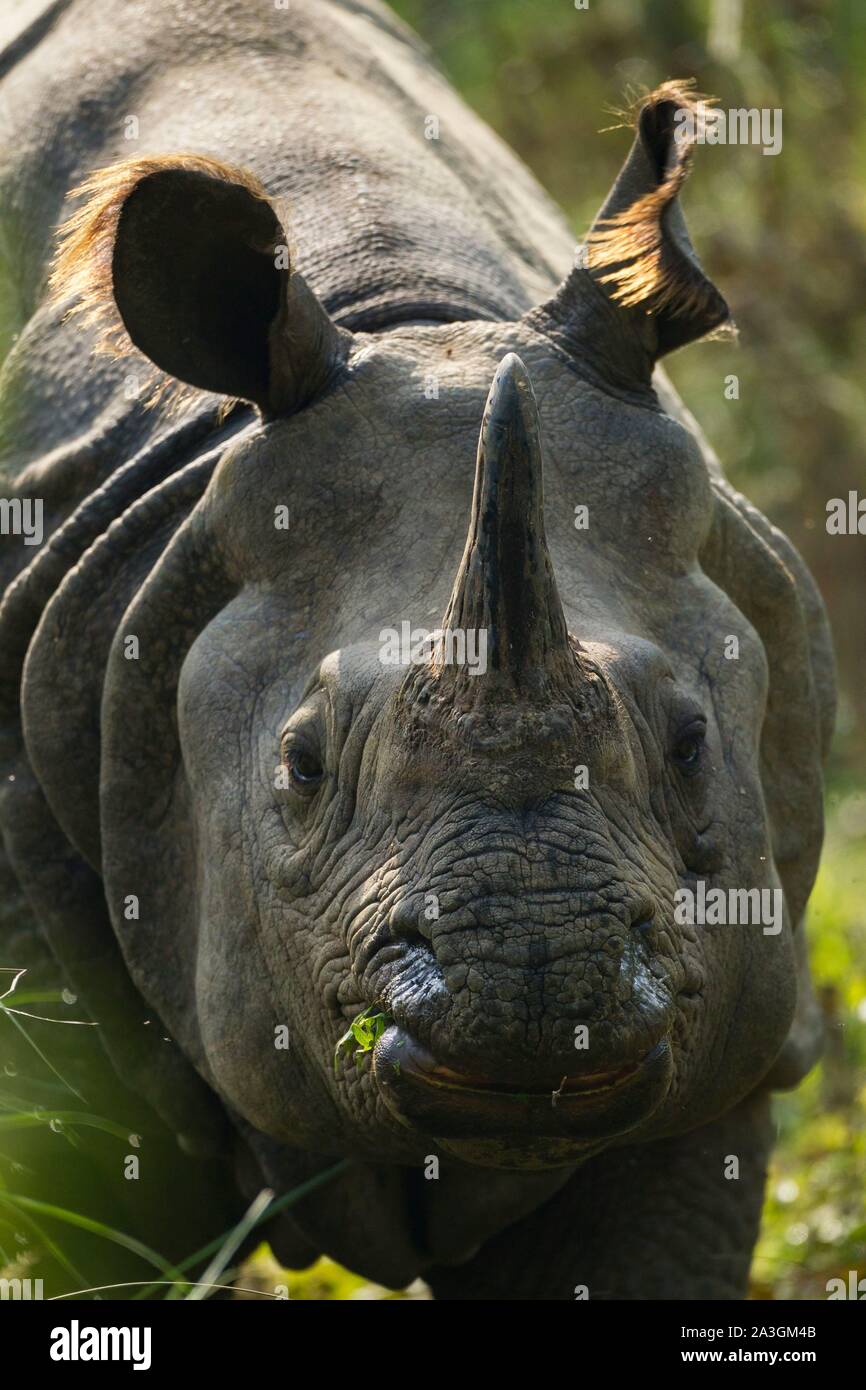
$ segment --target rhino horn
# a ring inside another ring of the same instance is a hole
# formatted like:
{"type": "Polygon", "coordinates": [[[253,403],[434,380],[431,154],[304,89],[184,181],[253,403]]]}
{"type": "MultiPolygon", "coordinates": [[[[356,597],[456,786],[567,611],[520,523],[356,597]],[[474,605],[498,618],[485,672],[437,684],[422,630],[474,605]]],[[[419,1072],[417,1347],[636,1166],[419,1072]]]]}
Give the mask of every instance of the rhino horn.
{"type": "Polygon", "coordinates": [[[465,548],[442,625],[445,632],[487,631],[487,674],[519,691],[538,693],[539,686],[576,676],[576,663],[545,537],[541,443],[537,403],[526,368],[520,358],[511,352],[500,363],[489,392],[480,433],[470,522],[465,548]]]}

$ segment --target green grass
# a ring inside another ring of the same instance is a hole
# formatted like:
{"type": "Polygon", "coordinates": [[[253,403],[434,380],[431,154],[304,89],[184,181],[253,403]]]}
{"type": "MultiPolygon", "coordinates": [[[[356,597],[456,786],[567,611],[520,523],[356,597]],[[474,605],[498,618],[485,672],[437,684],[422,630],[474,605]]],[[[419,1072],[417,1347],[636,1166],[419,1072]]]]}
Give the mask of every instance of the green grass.
{"type": "Polygon", "coordinates": [[[824,1298],[827,1280],[853,1269],[866,1273],[866,904],[866,797],[861,793],[831,795],[827,842],[819,876],[811,901],[809,921],[813,976],[828,1022],[827,1047],[823,1061],[796,1091],[774,1099],[778,1136],[761,1234],[753,1269],[753,1295],[764,1298],[824,1298]]]}

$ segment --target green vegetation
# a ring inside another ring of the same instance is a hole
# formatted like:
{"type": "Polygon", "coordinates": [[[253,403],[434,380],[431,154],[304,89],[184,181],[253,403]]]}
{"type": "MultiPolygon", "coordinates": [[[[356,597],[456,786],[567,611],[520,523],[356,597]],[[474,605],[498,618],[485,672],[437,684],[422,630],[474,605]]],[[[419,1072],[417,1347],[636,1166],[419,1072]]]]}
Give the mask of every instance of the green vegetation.
{"type": "Polygon", "coordinates": [[[827,1020],[827,1043],[823,1061],[796,1092],[774,1099],[778,1133],[761,1236],[753,1267],[753,1291],[756,1298],[825,1298],[828,1278],[846,1277],[848,1269],[866,1270],[866,931],[864,927],[864,890],[866,871],[866,796],[831,797],[831,815],[824,859],[809,911],[813,974],[827,1020]]]}
{"type": "Polygon", "coordinates": [[[336,1075],[341,1057],[353,1057],[357,1066],[362,1064],[366,1056],[371,1054],[376,1042],[392,1021],[387,1014],[370,1007],[359,1013],[337,1043],[334,1056],[334,1069],[336,1075]]]}

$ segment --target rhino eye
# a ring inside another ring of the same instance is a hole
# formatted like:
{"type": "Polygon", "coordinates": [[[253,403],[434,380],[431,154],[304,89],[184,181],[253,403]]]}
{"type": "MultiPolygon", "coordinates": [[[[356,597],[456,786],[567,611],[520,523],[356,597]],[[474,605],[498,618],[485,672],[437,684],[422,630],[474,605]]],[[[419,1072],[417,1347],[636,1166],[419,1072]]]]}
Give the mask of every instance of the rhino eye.
{"type": "Polygon", "coordinates": [[[706,724],[704,720],[695,720],[678,732],[672,750],[673,761],[681,773],[686,776],[693,776],[700,770],[706,734],[706,724]]]}
{"type": "Polygon", "coordinates": [[[322,781],[324,774],[323,766],[316,754],[305,748],[295,747],[286,750],[283,756],[284,765],[287,767],[292,784],[298,791],[308,795],[315,791],[322,781]]]}

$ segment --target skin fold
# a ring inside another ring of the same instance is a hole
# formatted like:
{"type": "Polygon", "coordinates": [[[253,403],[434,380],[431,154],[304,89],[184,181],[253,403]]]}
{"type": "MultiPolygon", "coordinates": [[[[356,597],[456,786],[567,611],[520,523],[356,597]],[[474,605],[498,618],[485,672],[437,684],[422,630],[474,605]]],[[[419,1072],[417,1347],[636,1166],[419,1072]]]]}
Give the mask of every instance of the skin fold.
{"type": "Polygon", "coordinates": [[[821,597],[791,545],[734,490],[657,362],[730,322],[726,302],[698,264],[678,203],[692,150],[674,139],[674,116],[692,101],[687,85],[670,83],[642,103],[631,152],[582,248],[530,175],[452,94],[416,39],[379,5],[293,0],[291,20],[224,3],[154,1],[99,72],[91,59],[117,21],[118,4],[72,0],[0,62],[5,107],[0,206],[29,229],[5,270],[18,284],[21,321],[0,378],[1,458],[9,496],[44,498],[47,538],[37,553],[8,547],[2,608],[3,825],[10,907],[0,946],[55,960],[94,1020],[138,1129],[153,1136],[177,1193],[212,1175],[196,1219],[213,1233],[265,1185],[282,1193],[345,1157],[351,1165],[267,1228],[277,1258],[301,1266],[324,1253],[393,1288],[423,1274],[439,1298],[739,1298],[745,1295],[769,1149],[768,1091],[798,1082],[821,1049],[801,922],[822,843],[821,765],[834,719],[832,655],[821,597]],[[697,886],[782,894],[780,928],[679,922],[676,893],[697,886]],[[383,660],[383,632],[411,627],[485,634],[485,671],[431,649],[406,665],[383,660]],[[386,1015],[383,1034],[361,1066],[334,1047],[362,1009],[386,1015]],[[66,196],[80,184],[52,282],[46,272],[66,196]],[[121,118],[134,109],[142,131],[131,157],[121,118]],[[423,137],[429,112],[440,116],[441,139],[423,137]]]}

